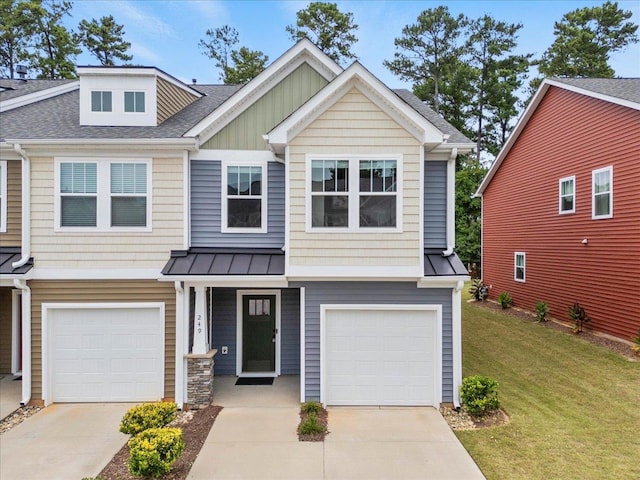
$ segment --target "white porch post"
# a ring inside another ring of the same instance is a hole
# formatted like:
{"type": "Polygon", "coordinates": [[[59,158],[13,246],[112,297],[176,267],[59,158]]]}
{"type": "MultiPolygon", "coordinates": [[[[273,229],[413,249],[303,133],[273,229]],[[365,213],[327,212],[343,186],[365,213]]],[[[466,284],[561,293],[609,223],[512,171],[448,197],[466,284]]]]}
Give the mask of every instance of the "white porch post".
{"type": "Polygon", "coordinates": [[[204,286],[195,286],[195,301],[194,330],[192,350],[192,354],[203,354],[207,353],[209,349],[208,340],[208,324],[205,309],[206,303],[204,286]]]}

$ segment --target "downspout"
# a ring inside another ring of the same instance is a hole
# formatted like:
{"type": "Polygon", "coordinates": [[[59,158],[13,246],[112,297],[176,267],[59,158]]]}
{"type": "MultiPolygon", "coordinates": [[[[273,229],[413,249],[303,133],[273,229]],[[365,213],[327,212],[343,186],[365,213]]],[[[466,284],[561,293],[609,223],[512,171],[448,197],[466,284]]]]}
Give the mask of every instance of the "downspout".
{"type": "Polygon", "coordinates": [[[184,290],[180,281],[175,281],[174,286],[176,293],[176,334],[175,357],[176,368],[175,369],[175,401],[179,409],[182,409],[185,400],[184,390],[185,392],[184,383],[185,385],[184,374],[185,370],[184,366],[185,362],[184,351],[184,290]]]}
{"type": "Polygon", "coordinates": [[[14,279],[14,286],[22,291],[22,381],[22,397],[21,406],[27,405],[31,400],[31,310],[31,291],[24,279],[14,279]]]}
{"type": "Polygon", "coordinates": [[[452,333],[453,343],[452,347],[453,359],[453,404],[457,410],[460,406],[460,388],[462,381],[462,367],[461,314],[461,292],[464,286],[464,282],[460,279],[457,283],[452,292],[452,333]]]}
{"type": "Polygon", "coordinates": [[[17,261],[12,264],[12,268],[15,269],[20,267],[27,263],[31,255],[30,226],[30,160],[25,151],[21,147],[17,142],[14,146],[14,150],[21,156],[22,160],[22,232],[21,247],[22,257],[17,261]]]}
{"type": "Polygon", "coordinates": [[[454,253],[455,241],[455,168],[456,166],[455,162],[458,150],[457,147],[453,147],[447,165],[447,193],[446,206],[447,210],[446,221],[446,235],[447,249],[442,252],[442,256],[447,257],[454,253]]]}

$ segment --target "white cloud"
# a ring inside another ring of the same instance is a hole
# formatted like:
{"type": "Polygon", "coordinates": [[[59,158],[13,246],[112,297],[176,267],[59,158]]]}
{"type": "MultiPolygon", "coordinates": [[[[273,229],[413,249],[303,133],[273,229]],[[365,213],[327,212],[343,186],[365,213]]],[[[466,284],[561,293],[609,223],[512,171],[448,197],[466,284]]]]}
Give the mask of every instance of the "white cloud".
{"type": "Polygon", "coordinates": [[[221,25],[229,23],[230,16],[226,7],[222,2],[215,0],[198,0],[194,1],[188,2],[188,6],[195,10],[199,15],[198,21],[203,22],[210,23],[213,25],[221,25]]]}
{"type": "Polygon", "coordinates": [[[140,43],[132,43],[129,53],[133,54],[133,59],[132,63],[147,66],[158,66],[162,60],[162,57],[151,49],[140,43]]]}
{"type": "Polygon", "coordinates": [[[177,38],[174,28],[159,17],[139,7],[143,5],[149,5],[154,6],[153,2],[116,1],[109,3],[113,8],[115,18],[124,17],[120,22],[125,24],[131,31],[135,30],[147,36],[154,37],[168,37],[177,38]]]}

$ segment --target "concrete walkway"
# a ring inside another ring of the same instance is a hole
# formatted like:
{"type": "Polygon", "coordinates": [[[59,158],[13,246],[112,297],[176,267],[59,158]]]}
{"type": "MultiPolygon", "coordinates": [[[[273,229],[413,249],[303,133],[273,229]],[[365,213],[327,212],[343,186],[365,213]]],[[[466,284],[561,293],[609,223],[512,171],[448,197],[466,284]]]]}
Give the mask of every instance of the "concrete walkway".
{"type": "Polygon", "coordinates": [[[22,390],[22,381],[10,374],[2,374],[0,380],[0,419],[5,418],[19,408],[21,399],[22,390]]]}
{"type": "Polygon", "coordinates": [[[110,404],[54,404],[33,415],[17,426],[0,436],[0,479],[5,480],[57,480],[76,480],[97,475],[125,443],[129,437],[118,431],[119,423],[123,415],[134,404],[110,404]]]}
{"type": "Polygon", "coordinates": [[[299,389],[294,383],[298,378],[279,377],[273,387],[259,386],[235,387],[231,382],[236,380],[218,377],[215,403],[224,406],[215,423],[189,475],[190,480],[253,479],[392,479],[480,480],[485,478],[435,408],[372,408],[338,407],[329,409],[329,433],[324,442],[298,442],[296,431],[299,420],[299,389]],[[282,382],[292,381],[291,385],[282,382]]]}

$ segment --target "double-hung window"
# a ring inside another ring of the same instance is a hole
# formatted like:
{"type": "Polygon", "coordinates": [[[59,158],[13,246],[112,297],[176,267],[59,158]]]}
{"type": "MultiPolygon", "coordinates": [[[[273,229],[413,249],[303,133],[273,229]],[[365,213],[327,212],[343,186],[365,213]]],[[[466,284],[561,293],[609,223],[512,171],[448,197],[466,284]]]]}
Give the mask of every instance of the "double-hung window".
{"type": "Polygon", "coordinates": [[[91,91],[91,112],[112,112],[112,91],[91,91]]]}
{"type": "Polygon", "coordinates": [[[0,232],[6,232],[7,226],[7,212],[8,214],[7,205],[8,202],[7,197],[7,182],[8,184],[7,175],[8,177],[7,168],[7,161],[0,161],[0,232]]]}
{"type": "Polygon", "coordinates": [[[83,161],[62,159],[57,162],[56,227],[62,229],[87,229],[104,230],[137,228],[146,230],[150,228],[150,160],[127,160],[111,161],[107,160],[83,161]]]}
{"type": "Polygon", "coordinates": [[[515,281],[524,283],[526,278],[526,254],[523,252],[515,252],[514,259],[514,277],[515,281]]]}
{"type": "Polygon", "coordinates": [[[559,213],[564,214],[575,213],[575,176],[574,176],[564,178],[559,180],[559,213]]]}
{"type": "Polygon", "coordinates": [[[145,112],[145,92],[141,91],[124,91],[124,111],[127,113],[134,112],[141,113],[145,112]]]}
{"type": "Polygon", "coordinates": [[[222,232],[263,233],[267,231],[267,189],[263,177],[268,169],[265,162],[260,164],[225,164],[223,177],[226,181],[226,188],[223,184],[222,213],[222,232]]]}
{"type": "Polygon", "coordinates": [[[592,171],[592,219],[598,219],[611,218],[613,214],[613,168],[611,166],[604,168],[592,171]]]}
{"type": "Polygon", "coordinates": [[[348,156],[333,159],[321,158],[312,158],[309,162],[308,172],[311,184],[308,188],[307,229],[311,231],[319,230],[334,231],[365,232],[374,230],[387,232],[400,230],[400,198],[398,187],[400,160],[392,158],[369,158],[365,156],[348,156]]]}

